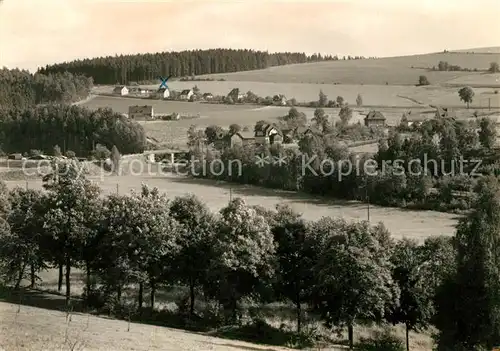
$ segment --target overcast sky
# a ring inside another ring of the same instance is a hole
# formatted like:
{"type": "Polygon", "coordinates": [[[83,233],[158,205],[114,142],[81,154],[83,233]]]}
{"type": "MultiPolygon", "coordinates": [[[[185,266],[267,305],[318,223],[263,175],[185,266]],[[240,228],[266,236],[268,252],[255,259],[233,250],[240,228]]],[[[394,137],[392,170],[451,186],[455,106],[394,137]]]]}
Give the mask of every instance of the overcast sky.
{"type": "Polygon", "coordinates": [[[272,1],[254,0],[230,1],[78,0],[5,0],[0,2],[0,66],[34,69],[38,66],[72,59],[107,55],[221,47],[230,48],[248,48],[273,51],[296,51],[310,53],[314,52],[371,56],[391,56],[432,52],[453,49],[500,46],[500,0],[393,0],[309,1],[272,1]]]}

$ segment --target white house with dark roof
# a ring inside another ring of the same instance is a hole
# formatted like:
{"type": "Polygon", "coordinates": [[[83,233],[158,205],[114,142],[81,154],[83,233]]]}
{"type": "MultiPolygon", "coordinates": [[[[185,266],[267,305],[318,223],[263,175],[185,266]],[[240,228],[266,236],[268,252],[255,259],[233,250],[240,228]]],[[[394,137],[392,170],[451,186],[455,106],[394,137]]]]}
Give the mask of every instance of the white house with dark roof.
{"type": "Polygon", "coordinates": [[[194,94],[193,89],[185,89],[187,90],[183,90],[180,94],[180,99],[183,100],[189,100],[194,94]]]}
{"type": "Polygon", "coordinates": [[[125,86],[116,86],[113,90],[113,94],[124,96],[129,94],[129,89],[125,86]]]}

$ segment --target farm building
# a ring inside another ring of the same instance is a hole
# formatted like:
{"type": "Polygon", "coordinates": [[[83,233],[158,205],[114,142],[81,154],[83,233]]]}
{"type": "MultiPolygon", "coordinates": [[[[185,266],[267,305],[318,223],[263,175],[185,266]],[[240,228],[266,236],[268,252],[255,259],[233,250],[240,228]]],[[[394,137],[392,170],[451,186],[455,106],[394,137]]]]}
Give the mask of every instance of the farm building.
{"type": "Polygon", "coordinates": [[[213,98],[213,94],[211,93],[204,93],[203,95],[203,99],[206,100],[212,100],[213,98]]]}
{"type": "Polygon", "coordinates": [[[255,131],[254,134],[256,144],[264,145],[278,143],[283,143],[283,138],[282,134],[274,125],[270,124],[260,125],[255,131]]]}
{"type": "Polygon", "coordinates": [[[166,99],[170,97],[170,92],[168,88],[159,88],[156,93],[157,97],[161,98],[166,99]]]}
{"type": "Polygon", "coordinates": [[[192,89],[186,89],[181,92],[180,97],[181,100],[189,100],[194,94],[194,93],[192,89]]]}
{"type": "Polygon", "coordinates": [[[231,90],[227,96],[227,97],[232,99],[235,103],[236,102],[243,100],[245,96],[245,94],[241,93],[239,89],[240,88],[235,88],[231,90]]]}
{"type": "Polygon", "coordinates": [[[246,145],[253,144],[255,141],[254,133],[249,131],[240,131],[232,135],[230,141],[231,147],[238,145],[244,146],[246,145]]]}
{"type": "Polygon", "coordinates": [[[153,107],[149,105],[140,106],[136,105],[134,106],[129,106],[129,118],[134,119],[154,119],[154,114],[153,107]]]}
{"type": "Polygon", "coordinates": [[[113,89],[113,94],[124,96],[129,94],[129,89],[125,86],[118,86],[113,89]]]}
{"type": "Polygon", "coordinates": [[[385,126],[386,119],[384,115],[381,112],[372,110],[366,116],[364,120],[364,122],[365,126],[370,127],[374,127],[385,126]]]}
{"type": "Polygon", "coordinates": [[[285,96],[281,94],[277,95],[276,94],[273,98],[273,104],[275,105],[282,106],[286,106],[287,104],[287,100],[285,96]]]}

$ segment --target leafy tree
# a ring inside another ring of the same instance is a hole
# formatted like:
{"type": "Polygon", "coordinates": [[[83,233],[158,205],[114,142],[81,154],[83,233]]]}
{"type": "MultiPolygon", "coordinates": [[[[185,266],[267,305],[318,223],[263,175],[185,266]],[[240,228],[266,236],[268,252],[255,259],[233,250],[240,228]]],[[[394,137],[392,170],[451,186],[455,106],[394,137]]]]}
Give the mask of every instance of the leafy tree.
{"type": "Polygon", "coordinates": [[[92,184],[81,171],[81,167],[77,161],[54,161],[52,165],[53,172],[44,177],[44,188],[48,191],[47,208],[44,218],[43,227],[50,236],[49,242],[53,250],[53,261],[58,264],[65,264],[66,301],[69,306],[71,297],[71,286],[70,281],[71,267],[79,262],[79,250],[85,237],[89,230],[87,226],[88,209],[93,207],[94,202],[98,199],[100,191],[99,187],[92,184]]]}
{"type": "Polygon", "coordinates": [[[356,99],[356,103],[358,107],[362,106],[363,104],[363,99],[361,95],[362,94],[358,94],[356,99]]]}
{"type": "Polygon", "coordinates": [[[297,319],[297,332],[301,333],[302,309],[302,304],[308,301],[311,289],[314,283],[313,268],[317,258],[317,253],[314,238],[308,231],[307,224],[295,213],[288,207],[280,207],[276,215],[278,223],[273,227],[272,231],[276,247],[276,254],[278,262],[277,275],[277,291],[279,295],[293,301],[296,309],[297,319]]]}
{"type": "Polygon", "coordinates": [[[203,131],[197,129],[196,125],[191,125],[188,130],[187,133],[188,140],[187,145],[190,148],[195,148],[200,149],[203,144],[205,140],[205,135],[203,131]]]}
{"type": "Polygon", "coordinates": [[[378,321],[382,319],[392,306],[396,305],[399,297],[399,292],[391,276],[392,266],[386,244],[388,238],[379,234],[374,235],[374,228],[370,227],[367,222],[357,223],[348,223],[342,220],[334,220],[325,218],[314,224],[313,230],[319,235],[324,236],[318,261],[314,269],[317,281],[314,287],[313,304],[316,310],[321,313],[322,318],[328,326],[347,326],[348,330],[349,347],[353,349],[353,327],[356,322],[371,321],[378,321]]]}
{"type": "Polygon", "coordinates": [[[213,252],[214,228],[214,219],[209,210],[196,196],[190,195],[191,196],[178,197],[173,200],[170,207],[172,217],[184,226],[185,230],[179,238],[180,251],[178,256],[175,261],[175,271],[181,281],[185,283],[189,286],[190,296],[190,314],[194,315],[195,293],[196,287],[206,282],[207,273],[211,260],[214,259],[213,252]]]}
{"type": "Polygon", "coordinates": [[[233,135],[239,132],[240,130],[241,132],[241,126],[237,124],[231,124],[229,127],[229,134],[232,135],[233,135]]]}
{"type": "Polygon", "coordinates": [[[346,126],[347,126],[349,122],[352,118],[353,111],[352,110],[348,105],[344,105],[340,110],[339,112],[339,116],[341,121],[341,125],[346,126]]]}
{"type": "Polygon", "coordinates": [[[491,150],[494,146],[496,142],[497,133],[496,126],[494,121],[488,118],[483,118],[480,122],[480,129],[478,133],[480,142],[482,146],[486,149],[491,150]]]}
{"type": "Polygon", "coordinates": [[[106,146],[99,144],[97,144],[94,151],[93,150],[92,155],[95,159],[100,160],[106,160],[111,157],[111,152],[106,146]]]}
{"type": "Polygon", "coordinates": [[[207,143],[207,144],[211,144],[220,138],[221,135],[224,135],[224,130],[219,126],[216,125],[212,125],[205,128],[205,136],[207,143]]]}
{"type": "Polygon", "coordinates": [[[490,65],[489,72],[492,73],[496,73],[500,72],[500,67],[498,62],[491,62],[490,65]]]}
{"type": "Polygon", "coordinates": [[[220,222],[217,226],[218,232],[216,236],[215,253],[216,258],[212,263],[209,273],[209,282],[205,288],[208,295],[214,297],[232,312],[231,320],[235,323],[238,319],[238,305],[241,298],[254,292],[257,286],[264,283],[265,279],[273,274],[272,263],[274,251],[274,245],[269,225],[264,217],[257,214],[255,210],[247,206],[242,199],[236,198],[220,211],[220,222]]]}
{"type": "Polygon", "coordinates": [[[328,115],[326,115],[324,110],[321,108],[317,108],[314,112],[314,116],[312,120],[315,122],[316,126],[322,130],[322,132],[324,132],[328,131],[329,127],[329,120],[328,115]]]}
{"type": "Polygon", "coordinates": [[[344,98],[341,96],[337,96],[336,101],[339,107],[342,107],[344,104],[344,98]]]}
{"type": "Polygon", "coordinates": [[[120,161],[121,157],[120,153],[118,149],[114,144],[113,147],[111,151],[111,160],[113,165],[113,169],[116,174],[119,174],[120,170],[120,161]]]}
{"type": "Polygon", "coordinates": [[[8,218],[8,222],[10,226],[11,234],[6,247],[2,245],[3,249],[7,249],[11,252],[3,252],[4,257],[11,260],[9,265],[17,274],[16,288],[18,287],[24,275],[26,268],[30,266],[30,273],[31,287],[34,287],[37,273],[42,269],[46,268],[44,261],[44,243],[43,216],[46,209],[46,198],[40,191],[28,189],[16,188],[9,193],[11,207],[11,211],[8,218]]]}
{"type": "Polygon", "coordinates": [[[420,75],[419,77],[419,81],[418,85],[422,86],[426,85],[430,85],[430,82],[429,81],[425,75],[420,75]]]}
{"type": "Polygon", "coordinates": [[[395,324],[398,323],[404,323],[406,328],[406,349],[409,351],[409,331],[422,329],[427,327],[430,323],[433,312],[433,307],[432,302],[433,296],[433,292],[421,271],[422,266],[427,263],[421,247],[414,241],[406,240],[402,240],[395,245],[392,256],[392,261],[394,266],[393,273],[393,277],[400,290],[400,295],[399,302],[394,311],[390,314],[388,319],[395,324]]]}
{"type": "Polygon", "coordinates": [[[325,107],[327,105],[328,101],[328,97],[324,93],[322,90],[320,90],[319,95],[319,99],[318,101],[319,107],[325,107]]]}
{"type": "Polygon", "coordinates": [[[498,261],[500,246],[495,244],[499,241],[500,225],[500,187],[496,178],[488,177],[480,182],[475,210],[466,217],[460,220],[455,237],[455,242],[457,249],[457,268],[455,272],[443,285],[439,292],[438,301],[438,313],[435,324],[439,330],[438,345],[438,350],[474,350],[480,347],[491,349],[500,342],[500,321],[498,317],[498,312],[500,308],[500,265],[498,261]]]}
{"type": "Polygon", "coordinates": [[[473,98],[475,94],[471,87],[464,87],[460,89],[458,93],[461,101],[462,101],[467,104],[467,107],[468,109],[470,104],[473,100],[473,98]]]}

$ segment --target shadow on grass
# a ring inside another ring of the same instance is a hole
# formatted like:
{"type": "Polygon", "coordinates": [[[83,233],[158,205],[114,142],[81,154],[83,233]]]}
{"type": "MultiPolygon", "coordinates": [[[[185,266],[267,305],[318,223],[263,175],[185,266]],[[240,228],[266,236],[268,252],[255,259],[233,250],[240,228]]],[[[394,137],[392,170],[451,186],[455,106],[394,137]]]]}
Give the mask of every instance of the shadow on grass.
{"type": "MultiPolygon", "coordinates": [[[[67,310],[65,296],[57,293],[48,293],[44,291],[33,289],[24,289],[16,290],[6,287],[0,287],[0,301],[7,302],[12,304],[29,306],[66,312],[67,310]]],[[[86,312],[82,299],[71,296],[71,306],[70,311],[84,313],[86,312]]]]}

